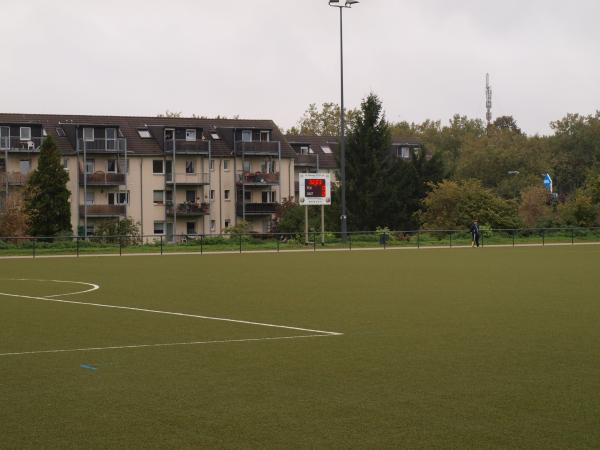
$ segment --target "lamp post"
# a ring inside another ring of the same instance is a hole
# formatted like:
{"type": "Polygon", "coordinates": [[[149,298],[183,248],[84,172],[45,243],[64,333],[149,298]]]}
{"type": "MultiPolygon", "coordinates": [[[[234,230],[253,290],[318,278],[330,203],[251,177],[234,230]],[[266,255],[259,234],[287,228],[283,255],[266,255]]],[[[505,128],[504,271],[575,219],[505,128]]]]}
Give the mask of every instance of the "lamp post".
{"type": "Polygon", "coordinates": [[[347,0],[343,3],[338,0],[329,0],[328,2],[330,7],[336,7],[339,9],[340,23],[340,52],[341,94],[340,117],[340,146],[341,186],[342,190],[341,195],[342,210],[341,215],[341,229],[342,239],[346,240],[347,234],[347,222],[346,199],[345,154],[345,119],[344,96],[344,77],[343,54],[343,8],[350,8],[355,4],[360,2],[357,0],[347,0]]]}

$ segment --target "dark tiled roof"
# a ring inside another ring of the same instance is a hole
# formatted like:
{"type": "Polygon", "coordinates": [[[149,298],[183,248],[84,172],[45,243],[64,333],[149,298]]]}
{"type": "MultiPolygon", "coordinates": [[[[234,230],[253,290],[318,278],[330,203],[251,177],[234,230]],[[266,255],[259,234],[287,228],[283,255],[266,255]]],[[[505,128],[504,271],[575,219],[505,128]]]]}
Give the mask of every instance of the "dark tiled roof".
{"type": "Polygon", "coordinates": [[[296,165],[301,166],[316,167],[317,154],[318,155],[320,168],[327,169],[333,169],[337,168],[336,155],[338,151],[338,138],[334,137],[308,136],[297,136],[287,135],[286,137],[289,144],[293,147],[296,152],[296,165]],[[309,146],[314,153],[309,155],[302,155],[298,154],[301,146],[309,146]],[[332,151],[332,153],[325,153],[322,148],[327,145],[332,151]]]}
{"type": "Polygon", "coordinates": [[[155,138],[141,138],[138,133],[138,129],[161,129],[165,127],[190,128],[201,128],[205,139],[212,141],[211,147],[213,156],[218,157],[231,156],[233,152],[233,147],[226,139],[212,140],[211,133],[217,130],[232,129],[255,129],[272,130],[271,141],[281,141],[281,158],[293,158],[296,154],[281,132],[272,120],[215,119],[116,116],[61,115],[0,113],[0,124],[42,124],[48,135],[54,138],[60,151],[64,154],[73,154],[77,151],[74,146],[75,138],[75,130],[78,125],[105,126],[117,127],[127,139],[128,152],[137,155],[163,155],[159,141],[155,138]],[[60,126],[66,131],[66,136],[62,137],[58,136],[56,130],[60,126]]]}

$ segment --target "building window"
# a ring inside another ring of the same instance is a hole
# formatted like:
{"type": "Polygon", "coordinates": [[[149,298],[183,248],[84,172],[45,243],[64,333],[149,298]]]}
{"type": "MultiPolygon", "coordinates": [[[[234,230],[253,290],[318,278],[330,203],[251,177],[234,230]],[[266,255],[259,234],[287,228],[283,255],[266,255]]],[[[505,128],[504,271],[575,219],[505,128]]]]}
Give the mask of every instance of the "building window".
{"type": "Polygon", "coordinates": [[[93,128],[89,128],[85,127],[87,128],[83,128],[83,140],[86,142],[93,142],[94,140],[94,130],[93,128]]]}
{"type": "Polygon", "coordinates": [[[224,199],[226,200],[230,200],[230,190],[225,190],[224,193],[224,199]]]}
{"type": "Polygon", "coordinates": [[[155,221],[154,224],[154,234],[157,235],[164,235],[165,233],[165,223],[162,221],[155,221]]]}
{"type": "Polygon", "coordinates": [[[29,173],[31,169],[31,162],[28,160],[20,160],[19,163],[19,169],[21,174],[25,174],[25,175],[29,173]]]}
{"type": "Polygon", "coordinates": [[[252,198],[251,191],[245,191],[244,194],[244,198],[246,202],[250,202],[252,198]]]}
{"type": "Polygon", "coordinates": [[[66,171],[68,168],[68,158],[63,158],[63,167],[66,171]]]}
{"type": "Polygon", "coordinates": [[[228,229],[229,228],[231,224],[231,220],[230,219],[226,219],[224,223],[224,228],[228,229]]]}
{"type": "Polygon", "coordinates": [[[93,159],[88,159],[85,161],[86,173],[87,174],[91,174],[95,172],[95,160],[93,159]]]}
{"type": "Polygon", "coordinates": [[[107,173],[117,173],[117,161],[114,159],[108,159],[107,162],[107,173]]]}
{"type": "Polygon", "coordinates": [[[407,147],[402,147],[400,150],[400,154],[399,156],[404,159],[409,159],[410,157],[410,149],[407,147]]]}
{"type": "Polygon", "coordinates": [[[154,190],[153,193],[153,202],[156,204],[164,204],[165,199],[165,195],[163,190],[154,190]]]}
{"type": "Polygon", "coordinates": [[[229,160],[223,160],[223,169],[224,171],[228,171],[229,169],[229,160]]]}
{"type": "Polygon", "coordinates": [[[31,128],[29,127],[20,127],[20,140],[24,141],[28,141],[31,140],[31,128]]]}
{"type": "Polygon", "coordinates": [[[10,128],[5,126],[1,126],[3,127],[0,127],[0,149],[9,149],[10,147],[10,128]]]}
{"type": "Polygon", "coordinates": [[[163,160],[153,160],[153,174],[164,174],[164,167],[163,160]]]}
{"type": "Polygon", "coordinates": [[[215,198],[215,190],[210,190],[210,200],[214,200],[215,198]]]}
{"type": "Polygon", "coordinates": [[[126,205],[128,204],[129,196],[129,192],[112,192],[108,193],[108,204],[111,205],[126,205]]]}
{"type": "Polygon", "coordinates": [[[213,171],[215,166],[215,160],[213,159],[211,159],[209,165],[210,170],[213,171]]]}
{"type": "Polygon", "coordinates": [[[92,205],[94,204],[95,196],[93,191],[87,191],[85,195],[85,201],[86,205],[92,205]]]}
{"type": "Polygon", "coordinates": [[[194,222],[187,222],[186,225],[186,234],[189,235],[195,235],[196,233],[196,223],[194,222]]]}
{"type": "Polygon", "coordinates": [[[243,168],[244,172],[250,172],[251,170],[251,161],[247,160],[244,160],[243,163],[243,168]]]}
{"type": "Polygon", "coordinates": [[[148,139],[152,137],[150,131],[147,129],[138,129],[138,135],[143,139],[148,139]]]}
{"type": "Polygon", "coordinates": [[[218,133],[214,132],[210,134],[212,135],[211,136],[213,140],[220,140],[220,137],[218,133]]]}
{"type": "Polygon", "coordinates": [[[300,155],[309,155],[311,153],[310,148],[309,146],[301,146],[300,149],[300,155]]]}
{"type": "Polygon", "coordinates": [[[108,128],[105,130],[106,134],[106,149],[109,150],[116,150],[117,148],[117,132],[116,128],[108,128]]]}
{"type": "Polygon", "coordinates": [[[186,141],[196,141],[196,129],[186,129],[186,141]]]}
{"type": "Polygon", "coordinates": [[[196,191],[192,190],[187,190],[186,193],[186,202],[195,203],[196,201],[196,191]]]}
{"type": "Polygon", "coordinates": [[[172,205],[173,203],[173,191],[165,191],[165,203],[168,205],[172,205]]]}
{"type": "Polygon", "coordinates": [[[261,131],[260,134],[260,140],[264,142],[269,142],[270,140],[270,131],[261,131]]]}
{"type": "Polygon", "coordinates": [[[251,130],[243,130],[242,133],[242,141],[245,142],[252,142],[253,138],[253,134],[251,130]]]}
{"type": "Polygon", "coordinates": [[[194,172],[194,161],[192,160],[187,160],[186,163],[186,174],[193,174],[194,172]]]}
{"type": "Polygon", "coordinates": [[[216,230],[216,220],[210,220],[210,231],[213,232],[216,230]]]}
{"type": "Polygon", "coordinates": [[[262,192],[262,203],[275,203],[276,201],[276,192],[274,191],[268,191],[266,192],[262,192]]]}
{"type": "Polygon", "coordinates": [[[93,224],[88,224],[86,230],[87,237],[88,236],[94,236],[95,232],[95,225],[93,224]]]}
{"type": "Polygon", "coordinates": [[[325,145],[321,146],[323,153],[327,154],[331,154],[332,152],[331,147],[328,145],[325,145]]]}
{"type": "Polygon", "coordinates": [[[64,129],[61,127],[57,127],[56,129],[56,133],[58,137],[65,137],[66,134],[65,133],[64,129]]]}

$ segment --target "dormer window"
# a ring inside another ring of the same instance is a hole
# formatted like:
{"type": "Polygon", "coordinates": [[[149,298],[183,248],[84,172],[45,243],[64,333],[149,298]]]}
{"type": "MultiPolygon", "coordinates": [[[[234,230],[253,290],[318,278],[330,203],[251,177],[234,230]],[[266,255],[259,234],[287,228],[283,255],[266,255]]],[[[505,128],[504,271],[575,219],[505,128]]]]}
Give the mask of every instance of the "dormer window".
{"type": "Polygon", "coordinates": [[[56,130],[57,136],[60,137],[65,137],[65,132],[63,128],[61,127],[57,127],[56,130]]]}
{"type": "Polygon", "coordinates": [[[261,131],[260,134],[260,140],[263,142],[269,142],[270,140],[270,131],[261,131]]]}
{"type": "Polygon", "coordinates": [[[85,127],[87,128],[83,128],[83,140],[86,142],[93,142],[94,140],[94,130],[93,128],[89,128],[85,127]]]}
{"type": "Polygon", "coordinates": [[[327,154],[331,154],[332,152],[332,151],[329,145],[325,145],[321,146],[323,153],[327,154]]]}
{"type": "Polygon", "coordinates": [[[186,141],[196,141],[196,129],[186,129],[186,141]]]}
{"type": "Polygon", "coordinates": [[[31,127],[20,127],[20,140],[23,141],[27,141],[31,140],[31,127]]]}
{"type": "Polygon", "coordinates": [[[213,140],[219,140],[220,138],[219,134],[215,132],[211,133],[211,136],[213,140]]]}
{"type": "Polygon", "coordinates": [[[251,130],[243,130],[242,133],[242,142],[252,142],[253,139],[252,132],[251,130]]]}
{"type": "Polygon", "coordinates": [[[300,155],[308,155],[312,153],[313,153],[309,146],[301,146],[300,149],[300,155]]]}
{"type": "Polygon", "coordinates": [[[148,139],[152,137],[150,131],[147,129],[138,129],[138,135],[143,139],[148,139]]]}

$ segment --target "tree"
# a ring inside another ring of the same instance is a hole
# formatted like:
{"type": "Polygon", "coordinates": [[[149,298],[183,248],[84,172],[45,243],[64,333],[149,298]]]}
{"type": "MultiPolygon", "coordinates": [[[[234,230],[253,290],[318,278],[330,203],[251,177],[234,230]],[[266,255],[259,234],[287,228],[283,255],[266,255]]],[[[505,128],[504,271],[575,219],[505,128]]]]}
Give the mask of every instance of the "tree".
{"type": "Polygon", "coordinates": [[[554,214],[551,205],[550,194],[544,187],[538,186],[533,186],[524,190],[521,195],[521,202],[519,206],[518,213],[521,220],[525,226],[531,228],[552,226],[554,221],[554,214]]]}
{"type": "MultiPolygon", "coordinates": [[[[340,108],[338,104],[334,103],[323,103],[320,110],[315,103],[312,103],[304,113],[302,117],[298,122],[296,126],[291,128],[287,133],[293,135],[325,136],[338,137],[340,128],[340,108]]],[[[347,130],[351,128],[356,120],[357,110],[353,109],[348,109],[345,115],[347,130]]]]}
{"type": "Polygon", "coordinates": [[[491,124],[496,129],[509,131],[516,134],[522,134],[522,130],[518,126],[513,116],[500,116],[491,124]]]}
{"type": "Polygon", "coordinates": [[[593,203],[592,199],[584,190],[578,190],[564,203],[558,206],[560,216],[564,224],[569,226],[586,227],[593,227],[599,223],[599,207],[593,203]]]}
{"type": "Polygon", "coordinates": [[[157,117],[162,118],[181,118],[182,116],[182,112],[179,112],[171,111],[167,109],[164,114],[158,114],[157,117]]]}
{"type": "Polygon", "coordinates": [[[109,220],[99,223],[95,231],[95,235],[107,242],[116,243],[120,243],[123,245],[130,245],[139,244],[142,242],[142,238],[140,230],[141,225],[139,222],[135,222],[132,218],[127,218],[120,220],[109,220]]]}
{"type": "Polygon", "coordinates": [[[21,237],[26,235],[27,231],[27,214],[24,212],[22,199],[20,195],[13,193],[8,196],[8,197],[4,203],[4,206],[0,215],[0,236],[5,237],[21,237]]]}
{"type": "Polygon", "coordinates": [[[483,187],[480,181],[472,179],[457,181],[446,180],[434,186],[423,202],[424,210],[416,214],[424,228],[445,230],[466,229],[474,219],[478,219],[481,224],[497,228],[516,228],[521,224],[517,215],[516,203],[502,199],[489,189],[483,187]]]}
{"type": "Polygon", "coordinates": [[[70,193],[67,187],[69,176],[62,166],[61,156],[53,139],[49,135],[41,145],[37,169],[31,173],[26,189],[25,200],[25,209],[29,217],[28,223],[30,234],[34,236],[43,236],[52,237],[58,234],[71,232],[71,216],[69,200],[70,193]]]}

